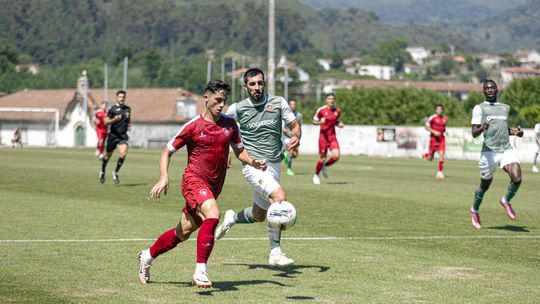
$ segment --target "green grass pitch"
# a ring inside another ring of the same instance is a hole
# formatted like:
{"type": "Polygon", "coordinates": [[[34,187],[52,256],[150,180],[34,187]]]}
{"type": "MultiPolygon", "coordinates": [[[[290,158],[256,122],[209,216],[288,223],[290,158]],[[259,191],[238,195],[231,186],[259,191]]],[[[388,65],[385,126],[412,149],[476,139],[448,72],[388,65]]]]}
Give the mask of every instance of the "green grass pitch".
{"type": "MultiPolygon", "coordinates": [[[[64,149],[31,149],[13,150],[0,148],[0,303],[540,303],[540,176],[530,173],[530,164],[523,165],[523,185],[512,202],[517,215],[515,222],[508,219],[498,201],[507,189],[508,177],[502,170],[497,170],[492,187],[485,197],[481,210],[483,230],[475,230],[471,225],[468,211],[479,177],[476,161],[446,161],[446,180],[434,179],[437,163],[413,159],[391,159],[345,156],[329,170],[330,177],[317,187],[310,182],[317,157],[303,154],[294,162],[295,176],[282,176],[281,182],[298,213],[298,221],[292,229],[283,233],[282,249],[297,262],[294,266],[280,269],[268,267],[268,244],[265,224],[237,225],[227,234],[228,240],[217,241],[209,263],[209,273],[214,285],[212,289],[199,289],[189,285],[195,264],[196,237],[157,259],[152,268],[151,284],[142,287],[137,280],[137,251],[150,246],[158,235],[176,226],[183,203],[178,185],[186,162],[185,151],[175,154],[169,170],[171,182],[169,195],[161,200],[148,200],[149,190],[159,177],[159,150],[131,150],[120,173],[121,185],[114,185],[111,176],[117,153],[109,164],[106,184],[98,183],[99,162],[90,150],[64,149]]],[[[241,175],[239,163],[235,159],[218,202],[223,213],[228,209],[238,210],[252,204],[250,187],[241,175]]]]}

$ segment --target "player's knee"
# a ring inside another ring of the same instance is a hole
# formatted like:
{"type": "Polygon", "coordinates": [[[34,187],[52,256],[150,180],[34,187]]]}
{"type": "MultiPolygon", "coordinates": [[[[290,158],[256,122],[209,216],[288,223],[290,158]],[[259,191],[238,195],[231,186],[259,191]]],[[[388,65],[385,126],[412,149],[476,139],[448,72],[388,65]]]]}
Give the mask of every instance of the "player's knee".
{"type": "Polygon", "coordinates": [[[275,202],[282,201],[286,200],[286,196],[285,192],[282,188],[278,188],[273,192],[271,193],[270,198],[272,202],[275,202]]]}
{"type": "Polygon", "coordinates": [[[188,240],[191,234],[191,232],[190,230],[186,230],[184,229],[180,226],[179,225],[176,229],[176,234],[177,238],[181,241],[184,241],[188,240]]]}
{"type": "Polygon", "coordinates": [[[519,185],[520,183],[521,185],[522,180],[521,176],[513,176],[511,179],[513,184],[519,185]]]}

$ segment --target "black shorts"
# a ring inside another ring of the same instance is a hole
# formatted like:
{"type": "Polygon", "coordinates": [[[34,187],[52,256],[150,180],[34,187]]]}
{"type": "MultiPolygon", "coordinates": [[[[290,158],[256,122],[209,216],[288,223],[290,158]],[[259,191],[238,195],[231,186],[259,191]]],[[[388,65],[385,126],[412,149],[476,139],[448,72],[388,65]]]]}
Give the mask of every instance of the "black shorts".
{"type": "Polygon", "coordinates": [[[106,148],[106,152],[111,152],[115,150],[117,146],[123,144],[128,145],[128,141],[129,141],[127,136],[123,137],[119,137],[119,136],[113,134],[109,134],[109,135],[107,138],[106,148]]]}

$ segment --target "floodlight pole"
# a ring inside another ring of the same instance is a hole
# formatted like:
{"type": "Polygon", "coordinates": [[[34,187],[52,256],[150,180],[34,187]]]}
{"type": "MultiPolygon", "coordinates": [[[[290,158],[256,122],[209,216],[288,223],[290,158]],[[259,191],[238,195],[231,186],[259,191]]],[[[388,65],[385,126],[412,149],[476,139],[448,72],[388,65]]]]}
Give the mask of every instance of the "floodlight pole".
{"type": "Polygon", "coordinates": [[[124,61],[123,78],[123,90],[127,90],[127,82],[128,64],[128,56],[124,57],[124,61]]]}
{"type": "Polygon", "coordinates": [[[103,100],[108,102],[109,101],[108,94],[108,65],[106,62],[104,65],[104,90],[103,94],[104,94],[103,100]]]}
{"type": "Polygon", "coordinates": [[[271,95],[275,95],[275,0],[269,0],[268,28],[268,93],[271,95]]]}
{"type": "Polygon", "coordinates": [[[289,80],[288,67],[288,63],[286,58],[284,55],[284,97],[288,102],[288,86],[289,80]]]}
{"type": "Polygon", "coordinates": [[[232,98],[233,103],[235,100],[235,89],[236,85],[235,80],[235,74],[236,64],[234,56],[232,59],[231,75],[232,93],[231,91],[232,98]]]}
{"type": "Polygon", "coordinates": [[[207,62],[207,83],[210,82],[211,78],[212,70],[212,63],[211,59],[208,59],[207,62]]]}

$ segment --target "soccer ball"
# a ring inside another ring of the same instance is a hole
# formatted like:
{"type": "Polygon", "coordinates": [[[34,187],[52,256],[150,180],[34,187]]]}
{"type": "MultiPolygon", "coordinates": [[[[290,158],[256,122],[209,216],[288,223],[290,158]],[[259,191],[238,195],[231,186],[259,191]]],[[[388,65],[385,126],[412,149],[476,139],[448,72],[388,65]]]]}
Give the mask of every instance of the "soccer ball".
{"type": "Polygon", "coordinates": [[[267,211],[267,219],[270,226],[284,230],[290,228],[295,225],[296,219],[296,210],[294,206],[289,202],[285,201],[280,202],[272,203],[267,211]]]}

